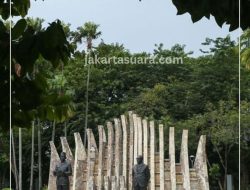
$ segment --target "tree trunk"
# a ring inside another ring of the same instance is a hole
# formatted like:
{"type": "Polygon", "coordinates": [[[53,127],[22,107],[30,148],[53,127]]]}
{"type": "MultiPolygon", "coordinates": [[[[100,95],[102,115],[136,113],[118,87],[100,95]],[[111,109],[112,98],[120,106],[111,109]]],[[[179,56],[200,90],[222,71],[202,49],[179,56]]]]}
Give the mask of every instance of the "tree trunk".
{"type": "Polygon", "coordinates": [[[14,139],[13,130],[11,130],[11,139],[12,143],[11,141],[12,147],[12,160],[9,162],[12,162],[11,167],[11,169],[14,174],[15,182],[16,190],[19,190],[18,175],[17,167],[16,163],[16,159],[15,146],[14,139]]]}
{"type": "Polygon", "coordinates": [[[90,64],[88,64],[87,76],[86,91],[86,100],[85,115],[85,124],[84,139],[84,146],[86,147],[87,136],[86,129],[87,131],[88,117],[88,106],[89,92],[88,94],[89,89],[89,85],[90,71],[90,64]]]}
{"type": "Polygon", "coordinates": [[[248,165],[244,163],[246,162],[242,161],[241,164],[241,171],[242,175],[241,180],[241,188],[243,189],[247,189],[247,188],[249,184],[249,172],[248,165]]]}
{"type": "Polygon", "coordinates": [[[0,178],[0,188],[4,187],[3,186],[3,181],[4,175],[1,175],[0,178]]]}
{"type": "Polygon", "coordinates": [[[22,190],[22,130],[23,129],[19,128],[19,190],[22,190]]]}
{"type": "MultiPolygon", "coordinates": [[[[7,167],[8,167],[5,163],[2,167],[2,171],[0,173],[0,188],[2,188],[4,186],[6,177],[7,167]]],[[[6,142],[2,142],[6,140],[2,138],[2,135],[0,135],[0,156],[2,151],[3,153],[4,151],[4,143],[6,142]]],[[[10,135],[9,136],[10,138],[10,135]]],[[[7,141],[7,138],[6,139],[7,141]]],[[[9,170],[10,172],[10,169],[9,170]]]]}
{"type": "Polygon", "coordinates": [[[64,125],[64,135],[67,139],[67,122],[65,120],[64,125]]]}
{"type": "Polygon", "coordinates": [[[32,121],[32,143],[31,158],[31,166],[30,181],[30,190],[34,189],[33,188],[33,176],[34,170],[33,172],[34,168],[34,134],[35,136],[34,130],[35,126],[34,128],[35,123],[36,122],[32,121]]]}
{"type": "MultiPolygon", "coordinates": [[[[223,189],[220,179],[217,180],[220,190],[224,190],[223,189]]],[[[210,169],[211,167],[211,165],[207,157],[207,162],[210,169]]]]}
{"type": "Polygon", "coordinates": [[[38,189],[41,190],[42,188],[42,170],[41,163],[42,165],[41,160],[41,124],[39,118],[38,121],[38,168],[39,172],[38,176],[39,178],[39,182],[38,189]]]}
{"type": "Polygon", "coordinates": [[[55,118],[53,122],[52,136],[52,140],[54,143],[55,137],[55,131],[56,123],[55,118]]]}
{"type": "Polygon", "coordinates": [[[224,177],[224,189],[226,190],[227,188],[227,169],[228,165],[227,167],[228,163],[227,159],[228,151],[228,147],[226,144],[225,151],[225,156],[224,161],[225,165],[224,163],[225,168],[224,177]]]}
{"type": "Polygon", "coordinates": [[[6,171],[7,171],[5,167],[2,172],[4,172],[2,174],[2,178],[0,180],[0,186],[4,186],[5,185],[5,181],[6,171]]]}

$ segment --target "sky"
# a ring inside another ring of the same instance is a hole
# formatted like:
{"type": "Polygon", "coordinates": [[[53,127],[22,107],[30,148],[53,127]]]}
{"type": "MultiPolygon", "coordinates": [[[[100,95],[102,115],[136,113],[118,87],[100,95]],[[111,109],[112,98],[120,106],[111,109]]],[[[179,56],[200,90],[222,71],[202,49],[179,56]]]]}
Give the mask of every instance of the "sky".
{"type": "Polygon", "coordinates": [[[192,24],[191,16],[187,13],[183,15],[176,15],[177,11],[171,0],[141,0],[141,2],[138,0],[43,0],[36,0],[38,1],[31,0],[31,7],[28,16],[31,17],[39,17],[45,19],[45,23],[48,23],[58,19],[71,24],[72,31],[78,27],[83,25],[85,22],[92,21],[101,26],[99,28],[102,33],[101,38],[94,43],[98,44],[102,38],[105,43],[116,43],[123,44],[126,49],[133,53],[144,52],[152,52],[155,47],[155,44],[163,43],[165,48],[170,48],[177,43],[186,45],[186,51],[193,51],[195,57],[203,54],[198,49],[207,49],[200,44],[204,42],[206,37],[214,39],[218,37],[226,37],[229,33],[233,40],[237,40],[239,32],[236,30],[232,32],[229,32],[229,27],[225,24],[221,29],[216,23],[213,17],[209,21],[206,17],[197,22],[192,24]]]}

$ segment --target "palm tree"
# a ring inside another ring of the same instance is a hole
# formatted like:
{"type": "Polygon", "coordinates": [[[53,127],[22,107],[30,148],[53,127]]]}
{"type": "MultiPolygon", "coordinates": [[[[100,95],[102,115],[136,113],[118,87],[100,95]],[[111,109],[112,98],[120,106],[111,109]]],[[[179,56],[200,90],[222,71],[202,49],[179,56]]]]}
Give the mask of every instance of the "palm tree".
{"type": "MultiPolygon", "coordinates": [[[[87,22],[83,25],[85,26],[79,27],[77,28],[77,32],[76,34],[75,41],[79,43],[82,43],[82,39],[86,39],[87,48],[87,52],[89,55],[92,51],[93,43],[92,45],[93,40],[97,39],[101,34],[100,30],[99,32],[98,29],[99,25],[96,24],[92,22],[87,22]]],[[[85,117],[85,124],[84,141],[84,145],[86,145],[86,132],[88,120],[88,95],[89,88],[90,70],[90,65],[88,64],[87,74],[86,89],[86,98],[85,117]]]]}
{"type": "Polygon", "coordinates": [[[86,39],[87,47],[87,51],[90,52],[93,46],[92,45],[93,40],[97,39],[101,34],[100,30],[99,32],[98,29],[99,25],[96,24],[92,22],[86,22],[82,27],[78,27],[75,36],[75,42],[80,43],[82,43],[82,39],[86,39]]]}
{"type": "Polygon", "coordinates": [[[36,32],[39,32],[44,30],[42,26],[45,20],[40,18],[35,18],[29,17],[25,20],[27,20],[28,25],[32,27],[36,32]]]}

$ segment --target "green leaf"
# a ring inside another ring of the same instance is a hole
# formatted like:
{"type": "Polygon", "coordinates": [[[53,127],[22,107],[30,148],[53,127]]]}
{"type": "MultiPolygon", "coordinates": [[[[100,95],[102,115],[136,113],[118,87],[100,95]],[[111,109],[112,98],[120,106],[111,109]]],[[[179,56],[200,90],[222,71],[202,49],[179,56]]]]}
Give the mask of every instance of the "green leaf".
{"type": "MultiPolygon", "coordinates": [[[[21,0],[23,1],[17,0],[12,0],[12,7],[15,11],[16,14],[14,15],[17,16],[17,14],[18,14],[23,17],[25,17],[27,14],[30,7],[30,0],[21,0]]],[[[13,16],[13,11],[12,14],[13,16]]]]}
{"type": "Polygon", "coordinates": [[[18,38],[22,35],[26,28],[27,24],[26,20],[24,19],[20,19],[15,25],[12,30],[12,40],[14,40],[18,38]]]}

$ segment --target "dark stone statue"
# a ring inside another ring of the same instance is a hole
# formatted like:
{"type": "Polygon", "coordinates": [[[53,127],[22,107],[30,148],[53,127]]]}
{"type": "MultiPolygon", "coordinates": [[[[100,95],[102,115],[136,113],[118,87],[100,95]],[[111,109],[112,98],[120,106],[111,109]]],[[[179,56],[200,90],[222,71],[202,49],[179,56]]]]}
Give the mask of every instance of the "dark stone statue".
{"type": "Polygon", "coordinates": [[[70,186],[69,178],[72,174],[72,169],[71,164],[67,161],[66,160],[66,154],[67,153],[63,152],[60,154],[60,158],[61,162],[57,164],[55,170],[53,172],[54,176],[58,177],[57,178],[56,185],[57,183],[57,190],[69,190],[69,184],[70,186]]]}
{"type": "Polygon", "coordinates": [[[132,171],[133,181],[133,189],[136,190],[147,190],[148,182],[149,184],[150,175],[150,171],[148,166],[143,163],[143,158],[142,156],[138,156],[137,159],[137,165],[134,166],[132,171]]]}

